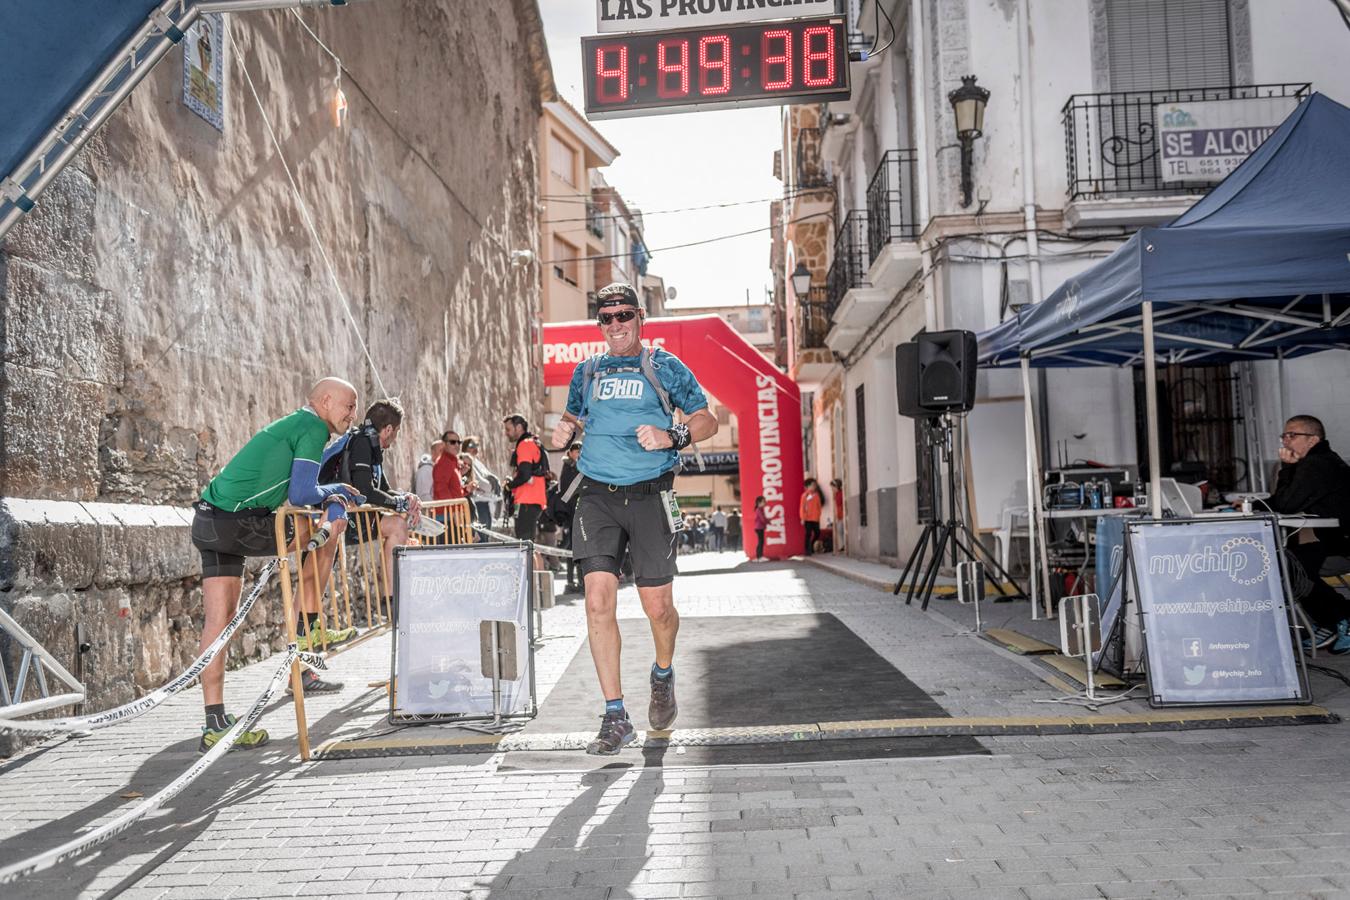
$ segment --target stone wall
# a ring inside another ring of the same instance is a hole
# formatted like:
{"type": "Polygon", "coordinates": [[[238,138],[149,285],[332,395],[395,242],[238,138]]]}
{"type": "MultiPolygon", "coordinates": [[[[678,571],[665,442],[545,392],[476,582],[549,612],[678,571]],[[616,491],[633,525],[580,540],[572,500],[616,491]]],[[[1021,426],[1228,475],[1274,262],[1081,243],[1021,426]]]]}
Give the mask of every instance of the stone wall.
{"type": "MultiPolygon", "coordinates": [[[[394,487],[408,488],[417,455],[447,426],[484,435],[490,461],[503,466],[508,453],[499,423],[506,412],[541,415],[542,388],[531,367],[538,322],[538,266],[511,264],[512,250],[538,250],[536,138],[540,103],[553,90],[534,1],[465,5],[454,0],[386,0],[334,10],[238,14],[228,17],[227,116],[223,135],[187,109],[181,100],[181,52],[171,52],[0,247],[0,343],[0,602],[63,661],[72,659],[74,623],[83,621],[94,643],[85,661],[93,709],[110,706],[158,684],[195,656],[201,617],[197,559],[176,508],[183,508],[257,428],[299,406],[315,378],[336,373],[359,386],[361,409],[385,391],[401,398],[409,414],[387,464],[394,487]],[[302,26],[300,18],[341,58],[350,117],[341,131],[330,120],[334,60],[302,26]],[[281,159],[292,167],[303,205],[293,194],[281,159]]],[[[231,658],[260,657],[279,648],[281,615],[274,602],[256,613],[231,658]]]]}

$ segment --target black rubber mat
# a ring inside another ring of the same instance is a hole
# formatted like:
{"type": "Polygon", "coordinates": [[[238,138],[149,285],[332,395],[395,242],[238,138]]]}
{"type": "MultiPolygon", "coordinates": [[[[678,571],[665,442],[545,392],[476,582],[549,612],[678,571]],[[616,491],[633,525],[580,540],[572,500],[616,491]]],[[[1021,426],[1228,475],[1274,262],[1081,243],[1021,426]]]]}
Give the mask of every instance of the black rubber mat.
{"type": "MultiPolygon", "coordinates": [[[[674,662],[680,714],[674,726],[677,730],[790,725],[850,720],[948,716],[939,704],[829,613],[804,615],[683,618],[674,662]]],[[[880,738],[759,744],[750,735],[743,746],[687,747],[683,753],[648,754],[647,764],[731,764],[984,753],[982,746],[973,738],[880,738]]],[[[540,713],[523,731],[527,734],[595,731],[604,706],[588,647],[584,643],[540,708],[540,713]]],[[[622,678],[629,712],[638,728],[645,730],[649,672],[653,657],[651,633],[646,618],[619,620],[624,649],[622,678]]],[[[521,752],[507,753],[505,765],[518,768],[576,768],[616,761],[595,760],[574,752],[521,752]]],[[[641,753],[633,751],[616,759],[642,765],[641,753]]]]}

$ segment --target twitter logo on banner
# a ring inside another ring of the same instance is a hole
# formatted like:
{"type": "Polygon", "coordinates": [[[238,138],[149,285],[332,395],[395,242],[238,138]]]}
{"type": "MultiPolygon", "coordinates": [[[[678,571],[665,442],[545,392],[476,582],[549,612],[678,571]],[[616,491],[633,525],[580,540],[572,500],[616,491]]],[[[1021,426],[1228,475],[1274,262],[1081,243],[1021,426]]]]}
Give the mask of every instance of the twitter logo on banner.
{"type": "Polygon", "coordinates": [[[1206,667],[1202,664],[1194,666],[1184,666],[1183,669],[1184,680],[1187,685],[1194,686],[1201,684],[1203,682],[1206,672],[1206,667]]]}

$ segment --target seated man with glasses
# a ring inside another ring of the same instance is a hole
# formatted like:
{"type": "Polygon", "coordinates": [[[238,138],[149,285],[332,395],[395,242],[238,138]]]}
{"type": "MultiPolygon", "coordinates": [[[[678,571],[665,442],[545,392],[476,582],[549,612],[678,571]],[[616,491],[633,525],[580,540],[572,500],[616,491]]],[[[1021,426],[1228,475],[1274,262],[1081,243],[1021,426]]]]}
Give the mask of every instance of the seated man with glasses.
{"type": "Polygon", "coordinates": [[[1302,566],[1312,583],[1311,593],[1299,600],[1317,627],[1313,643],[1338,654],[1350,652],[1350,608],[1344,598],[1322,580],[1319,573],[1328,557],[1350,554],[1350,466],[1329,446],[1322,421],[1312,416],[1298,415],[1285,422],[1279,454],[1282,465],[1278,474],[1275,490],[1267,502],[1272,511],[1287,514],[1305,514],[1339,519],[1336,527],[1315,529],[1316,540],[1300,542],[1301,532],[1295,534],[1288,551],[1302,566]]]}

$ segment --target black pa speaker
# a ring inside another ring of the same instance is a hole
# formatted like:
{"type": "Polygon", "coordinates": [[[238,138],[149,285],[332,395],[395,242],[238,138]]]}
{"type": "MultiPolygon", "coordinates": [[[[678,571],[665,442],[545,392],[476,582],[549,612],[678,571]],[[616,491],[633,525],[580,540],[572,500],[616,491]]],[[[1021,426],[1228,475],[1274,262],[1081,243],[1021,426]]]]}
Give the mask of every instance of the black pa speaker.
{"type": "Polygon", "coordinates": [[[964,412],[974,408],[978,349],[975,333],[967,331],[919,333],[914,341],[896,346],[897,399],[900,414],[908,417],[927,418],[946,412],[964,412]]]}

